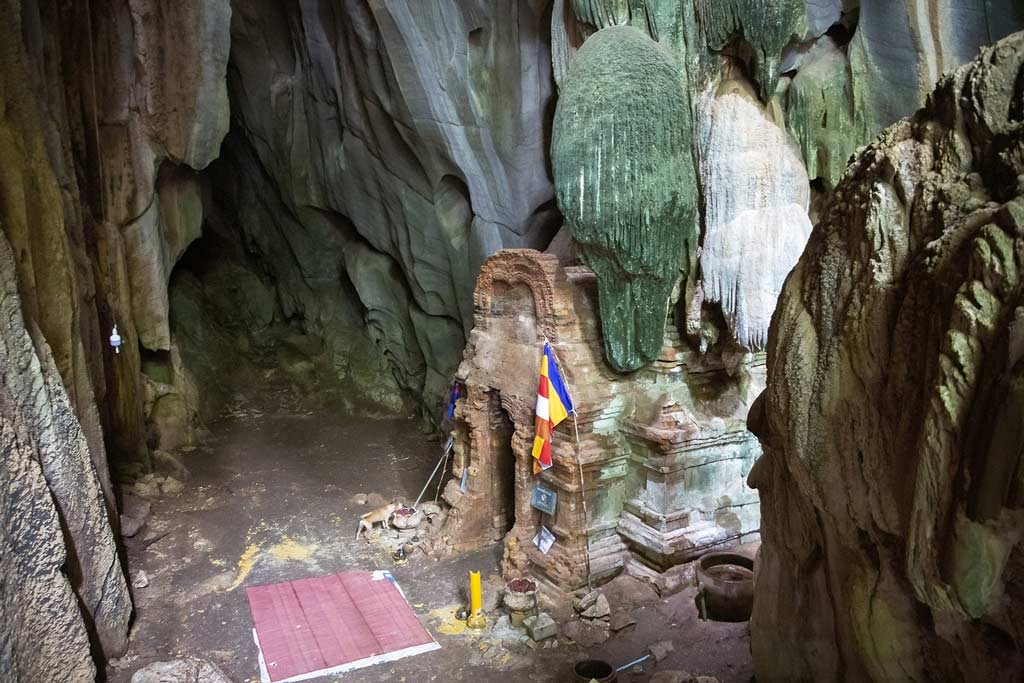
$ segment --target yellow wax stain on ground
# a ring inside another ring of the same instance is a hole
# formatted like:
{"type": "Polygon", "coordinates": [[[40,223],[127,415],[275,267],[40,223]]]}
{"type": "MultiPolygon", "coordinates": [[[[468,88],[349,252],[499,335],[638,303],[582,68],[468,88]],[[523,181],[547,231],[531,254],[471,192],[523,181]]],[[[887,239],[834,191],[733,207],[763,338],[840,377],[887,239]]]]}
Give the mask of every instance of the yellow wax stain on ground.
{"type": "Polygon", "coordinates": [[[250,544],[242,554],[237,564],[237,574],[235,580],[227,591],[232,591],[242,584],[252,570],[256,563],[260,548],[258,544],[250,544]]]}
{"type": "Polygon", "coordinates": [[[456,612],[459,608],[458,604],[447,607],[444,607],[433,610],[429,613],[430,620],[441,620],[436,630],[445,635],[459,635],[463,633],[467,630],[467,625],[465,621],[461,620],[456,617],[456,612]]]}
{"type": "Polygon", "coordinates": [[[235,580],[227,590],[232,591],[242,584],[254,568],[261,556],[268,554],[276,561],[304,561],[309,559],[318,548],[318,544],[302,544],[297,542],[289,537],[283,536],[279,542],[264,550],[260,544],[250,543],[238,560],[235,580]]]}
{"type": "Polygon", "coordinates": [[[303,561],[309,559],[318,547],[317,543],[305,545],[299,543],[288,537],[283,537],[280,542],[270,547],[268,551],[273,558],[277,560],[286,560],[303,561]]]}

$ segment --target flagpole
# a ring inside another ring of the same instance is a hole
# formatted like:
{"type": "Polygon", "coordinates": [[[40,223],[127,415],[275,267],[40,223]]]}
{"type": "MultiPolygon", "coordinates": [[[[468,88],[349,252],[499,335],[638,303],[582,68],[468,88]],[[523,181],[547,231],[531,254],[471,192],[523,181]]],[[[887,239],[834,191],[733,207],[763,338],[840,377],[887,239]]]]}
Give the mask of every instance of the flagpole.
{"type": "MultiPolygon", "coordinates": [[[[589,537],[588,530],[589,518],[586,501],[584,471],[583,470],[576,409],[574,403],[571,415],[573,416],[575,439],[575,451],[580,479],[580,498],[583,510],[583,533],[586,567],[586,576],[588,589],[592,587],[589,548],[589,537]]],[[[552,347],[552,357],[555,362],[556,370],[562,378],[566,377],[560,368],[560,363],[554,350],[552,347]]],[[[550,342],[545,335],[545,344],[550,346],[550,342]]]]}
{"type": "Polygon", "coordinates": [[[583,509],[584,520],[583,529],[588,590],[592,588],[591,581],[591,574],[589,550],[589,537],[588,530],[589,518],[586,501],[584,473],[582,463],[576,411],[575,405],[572,413],[573,417],[576,442],[576,458],[578,466],[580,479],[580,497],[583,509]]]}

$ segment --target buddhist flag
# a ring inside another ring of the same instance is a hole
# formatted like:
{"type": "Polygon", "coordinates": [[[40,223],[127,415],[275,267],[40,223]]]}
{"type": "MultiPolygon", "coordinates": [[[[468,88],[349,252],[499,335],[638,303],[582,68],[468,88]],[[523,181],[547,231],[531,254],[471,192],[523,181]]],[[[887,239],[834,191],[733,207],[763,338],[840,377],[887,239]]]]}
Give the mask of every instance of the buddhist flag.
{"type": "Polygon", "coordinates": [[[551,435],[555,427],[565,419],[573,410],[572,401],[559,370],[549,343],[545,342],[541,366],[535,417],[536,431],[532,452],[535,474],[552,466],[551,447],[551,435]]]}

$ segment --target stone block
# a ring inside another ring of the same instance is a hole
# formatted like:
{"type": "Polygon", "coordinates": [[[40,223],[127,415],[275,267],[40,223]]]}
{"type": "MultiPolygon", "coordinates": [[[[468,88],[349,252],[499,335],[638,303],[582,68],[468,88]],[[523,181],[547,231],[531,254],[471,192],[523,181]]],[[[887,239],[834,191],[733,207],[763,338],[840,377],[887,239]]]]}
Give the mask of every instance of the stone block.
{"type": "Polygon", "coordinates": [[[556,622],[546,613],[542,613],[529,617],[524,620],[523,624],[531,638],[535,641],[541,641],[555,636],[558,632],[558,627],[556,622]]]}

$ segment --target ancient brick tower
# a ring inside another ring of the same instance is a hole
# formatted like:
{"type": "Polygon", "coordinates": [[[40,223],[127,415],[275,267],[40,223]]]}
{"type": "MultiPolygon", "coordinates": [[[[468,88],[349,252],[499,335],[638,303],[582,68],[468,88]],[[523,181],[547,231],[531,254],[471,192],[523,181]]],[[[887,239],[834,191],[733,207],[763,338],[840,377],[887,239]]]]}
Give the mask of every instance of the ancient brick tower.
{"type": "Polygon", "coordinates": [[[563,267],[555,256],[530,250],[503,250],[488,260],[481,271],[475,293],[475,323],[457,379],[465,386],[456,411],[454,476],[444,494],[453,507],[444,536],[453,549],[470,548],[485,540],[506,539],[505,574],[529,574],[556,588],[571,589],[626,565],[634,573],[660,572],[712,549],[750,540],[759,528],[757,497],[744,480],[760,449],[742,422],[749,402],[762,384],[763,360],[750,355],[727,370],[720,358],[681,351],[677,333],[670,332],[660,359],[646,369],[625,376],[612,371],[603,360],[597,314],[595,276],[585,267],[563,267]],[[531,446],[540,355],[545,338],[551,342],[578,412],[579,446],[571,418],[554,430],[554,466],[537,477],[532,472],[531,446]],[[557,492],[557,507],[553,518],[530,505],[537,482],[557,492]],[[558,538],[546,555],[532,542],[542,524],[558,538]],[[459,488],[466,469],[466,493],[459,488]]]}

